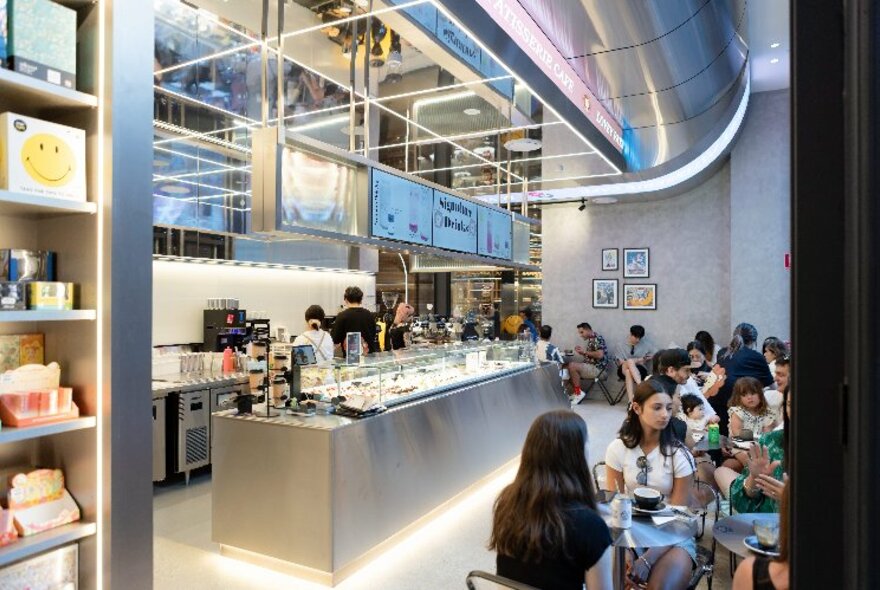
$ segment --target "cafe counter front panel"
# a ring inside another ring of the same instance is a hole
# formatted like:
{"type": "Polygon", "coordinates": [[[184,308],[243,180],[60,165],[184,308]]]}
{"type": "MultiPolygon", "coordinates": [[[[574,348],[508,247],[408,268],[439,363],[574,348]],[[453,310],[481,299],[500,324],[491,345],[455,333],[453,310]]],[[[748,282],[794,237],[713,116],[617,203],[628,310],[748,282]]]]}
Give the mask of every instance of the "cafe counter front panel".
{"type": "MultiPolygon", "coordinates": [[[[419,363],[415,375],[423,381],[449,384],[387,397],[388,411],[367,418],[355,419],[332,415],[314,416],[242,417],[219,413],[213,416],[213,537],[225,555],[333,586],[393,545],[409,529],[449,501],[514,459],[519,454],[531,421],[543,412],[569,407],[555,365],[492,358],[492,353],[477,365],[440,358],[419,363]],[[437,379],[431,380],[427,372],[434,371],[437,379]]],[[[383,372],[385,380],[404,375],[388,365],[383,372]]],[[[363,377],[354,377],[363,388],[368,387],[363,377]]]]}

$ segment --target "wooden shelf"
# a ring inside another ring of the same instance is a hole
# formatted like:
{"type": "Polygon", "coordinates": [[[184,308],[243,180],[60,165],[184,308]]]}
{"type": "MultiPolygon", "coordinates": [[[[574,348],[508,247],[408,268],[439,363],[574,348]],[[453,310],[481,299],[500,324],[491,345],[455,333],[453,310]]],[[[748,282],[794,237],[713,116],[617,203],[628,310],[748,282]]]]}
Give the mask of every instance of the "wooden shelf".
{"type": "Polygon", "coordinates": [[[97,529],[96,524],[85,522],[77,522],[66,525],[32,536],[20,538],[11,544],[0,548],[0,567],[4,567],[15,562],[84,538],[94,535],[97,529]]]}
{"type": "Polygon", "coordinates": [[[91,321],[97,319],[97,314],[95,310],[23,310],[21,311],[0,311],[0,322],[31,322],[54,321],[91,321]]]}
{"type": "Polygon", "coordinates": [[[32,113],[35,106],[42,110],[49,109],[69,110],[97,108],[98,101],[95,96],[49,83],[8,69],[0,69],[0,106],[3,111],[11,111],[26,115],[32,113]]]}
{"type": "Polygon", "coordinates": [[[9,427],[5,426],[0,429],[0,444],[15,442],[44,437],[83,429],[94,428],[97,423],[96,417],[81,417],[78,418],[50,424],[21,428],[9,427]]]}
{"type": "Polygon", "coordinates": [[[6,215],[23,216],[38,218],[43,217],[51,217],[69,214],[96,214],[98,204],[90,202],[83,202],[66,199],[18,193],[0,190],[0,216],[6,215]]]}

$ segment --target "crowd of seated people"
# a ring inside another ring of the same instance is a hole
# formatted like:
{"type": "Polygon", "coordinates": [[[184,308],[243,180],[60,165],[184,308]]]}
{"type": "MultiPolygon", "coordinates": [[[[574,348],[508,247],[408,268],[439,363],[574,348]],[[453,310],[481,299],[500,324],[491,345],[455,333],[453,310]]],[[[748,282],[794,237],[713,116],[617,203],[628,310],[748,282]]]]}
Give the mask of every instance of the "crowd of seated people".
{"type": "MultiPolygon", "coordinates": [[[[728,346],[718,350],[708,332],[702,331],[684,349],[674,348],[650,353],[642,326],[632,326],[625,344],[617,347],[615,357],[608,356],[606,343],[588,323],[577,326],[588,347],[575,348],[585,361],[575,368],[578,378],[596,378],[601,371],[597,361],[615,362],[623,380],[632,382],[632,393],[617,437],[606,447],[604,497],[618,493],[631,494],[636,487],[650,487],[663,494],[669,506],[692,506],[712,502],[716,495],[702,496],[695,479],[715,488],[729,503],[730,513],[778,513],[782,508],[780,558],[750,558],[741,563],[732,582],[735,589],[788,588],[787,539],[787,480],[785,461],[791,411],[790,363],[785,343],[773,337],[764,341],[764,356],[756,351],[757,330],[749,323],[738,324],[728,346]],[[717,424],[722,434],[754,442],[723,446],[720,452],[693,452],[694,432],[704,436],[711,424],[717,424]],[[772,406],[772,396],[780,397],[779,409],[772,406]],[[583,354],[600,351],[601,355],[583,354]]],[[[611,586],[610,532],[600,514],[588,470],[586,422],[572,411],[558,411],[538,417],[528,435],[516,479],[496,500],[490,548],[497,552],[498,574],[537,588],[603,588],[611,586]]],[[[628,553],[625,571],[627,588],[687,589],[698,564],[694,537],[668,547],[638,548],[628,553]]],[[[557,348],[548,342],[552,331],[541,331],[545,359],[560,362],[557,348]]]]}

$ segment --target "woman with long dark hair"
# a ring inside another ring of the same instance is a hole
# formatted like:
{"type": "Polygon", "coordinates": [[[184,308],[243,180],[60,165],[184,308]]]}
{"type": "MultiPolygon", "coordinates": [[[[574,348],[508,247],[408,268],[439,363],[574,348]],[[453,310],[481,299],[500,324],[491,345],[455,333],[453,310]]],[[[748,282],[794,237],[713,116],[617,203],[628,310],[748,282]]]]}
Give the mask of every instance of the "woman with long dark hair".
{"type": "Polygon", "coordinates": [[[720,351],[720,347],[715,342],[713,337],[709,332],[700,330],[696,334],[693,340],[700,342],[703,347],[706,362],[710,367],[715,365],[718,360],[718,352],[720,351]]]}
{"type": "Polygon", "coordinates": [[[743,377],[752,377],[758,380],[763,387],[771,385],[774,381],[764,357],[755,348],[758,335],[757,329],[749,323],[741,323],[735,327],[730,344],[719,355],[718,363],[725,369],[726,378],[724,383],[715,396],[709,398],[710,403],[716,411],[721,419],[719,426],[722,434],[728,434],[728,421],[727,406],[735,384],[737,380],[743,377]]]}
{"type": "Polygon", "coordinates": [[[494,504],[492,532],[488,548],[497,552],[496,564],[499,575],[542,589],[553,590],[581,590],[585,581],[590,590],[612,589],[611,538],[606,524],[597,512],[592,481],[586,459],[587,427],[583,419],[569,409],[546,412],[534,421],[527,435],[518,472],[513,482],[502,491],[494,504]]]}
{"type": "MultiPolygon", "coordinates": [[[[611,491],[631,491],[639,487],[653,488],[666,496],[668,503],[675,505],[688,505],[693,484],[694,462],[688,450],[675,436],[671,427],[673,412],[673,400],[655,377],[638,385],[619,435],[609,446],[606,453],[606,488],[611,491]]],[[[652,587],[683,590],[688,586],[696,560],[696,543],[692,538],[674,546],[653,548],[643,552],[632,563],[629,576],[636,585],[646,582],[652,587]]]]}

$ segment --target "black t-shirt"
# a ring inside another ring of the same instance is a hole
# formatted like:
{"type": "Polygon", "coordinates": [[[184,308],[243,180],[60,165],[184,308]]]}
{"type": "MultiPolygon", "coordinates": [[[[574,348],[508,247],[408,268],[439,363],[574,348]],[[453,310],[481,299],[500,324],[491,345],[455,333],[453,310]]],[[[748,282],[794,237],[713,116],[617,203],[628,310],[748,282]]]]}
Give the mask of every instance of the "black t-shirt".
{"type": "Polygon", "coordinates": [[[367,343],[370,353],[377,352],[376,343],[376,324],[374,318],[373,313],[362,307],[354,307],[346,309],[339,313],[332,327],[332,337],[334,344],[341,344],[345,349],[345,344],[346,334],[352,332],[360,332],[363,340],[367,343]]]}
{"type": "Polygon", "coordinates": [[[409,325],[403,324],[405,325],[394,326],[389,329],[386,329],[386,336],[385,351],[405,349],[406,345],[405,336],[409,329],[409,325]]]}
{"type": "Polygon", "coordinates": [[[547,558],[538,563],[527,563],[513,557],[497,554],[496,561],[497,574],[542,590],[582,590],[585,580],[585,572],[597,563],[611,543],[611,537],[607,526],[601,517],[587,506],[579,506],[566,510],[566,533],[567,549],[570,559],[562,555],[555,558],[547,558]]]}
{"type": "MultiPolygon", "coordinates": [[[[750,348],[741,348],[731,357],[723,358],[718,362],[726,371],[726,381],[715,396],[709,398],[709,402],[720,418],[720,430],[721,434],[727,434],[728,417],[727,405],[732,393],[735,382],[742,377],[754,377],[765,387],[771,385],[774,381],[769,369],[768,363],[762,354],[750,348]]],[[[720,358],[725,351],[718,354],[720,358]]]]}

